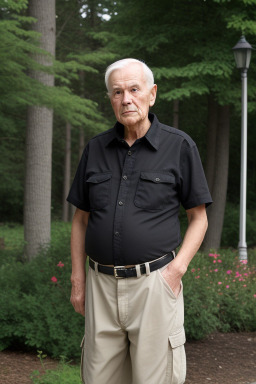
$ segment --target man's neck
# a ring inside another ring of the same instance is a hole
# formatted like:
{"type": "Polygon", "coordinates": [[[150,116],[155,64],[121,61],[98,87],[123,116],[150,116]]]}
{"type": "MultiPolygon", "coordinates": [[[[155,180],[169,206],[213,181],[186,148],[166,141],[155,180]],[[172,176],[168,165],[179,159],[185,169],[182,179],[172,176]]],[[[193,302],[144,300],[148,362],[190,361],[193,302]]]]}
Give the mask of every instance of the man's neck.
{"type": "Polygon", "coordinates": [[[135,141],[140,138],[144,136],[147,132],[151,125],[151,123],[149,119],[147,119],[145,123],[143,125],[133,126],[124,126],[124,137],[125,141],[130,145],[128,146],[132,146],[135,141]]]}

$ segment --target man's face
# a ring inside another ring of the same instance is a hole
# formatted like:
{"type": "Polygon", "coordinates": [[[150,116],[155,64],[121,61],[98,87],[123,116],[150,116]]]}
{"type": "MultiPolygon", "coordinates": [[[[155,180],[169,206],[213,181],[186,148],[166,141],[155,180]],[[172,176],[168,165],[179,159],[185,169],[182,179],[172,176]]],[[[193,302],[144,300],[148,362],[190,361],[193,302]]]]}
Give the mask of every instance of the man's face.
{"type": "Polygon", "coordinates": [[[109,78],[109,91],[111,104],[117,120],[126,127],[138,127],[148,120],[149,107],[154,105],[157,87],[155,84],[152,89],[148,88],[142,65],[138,63],[132,63],[126,67],[119,69],[113,71],[109,78]]]}

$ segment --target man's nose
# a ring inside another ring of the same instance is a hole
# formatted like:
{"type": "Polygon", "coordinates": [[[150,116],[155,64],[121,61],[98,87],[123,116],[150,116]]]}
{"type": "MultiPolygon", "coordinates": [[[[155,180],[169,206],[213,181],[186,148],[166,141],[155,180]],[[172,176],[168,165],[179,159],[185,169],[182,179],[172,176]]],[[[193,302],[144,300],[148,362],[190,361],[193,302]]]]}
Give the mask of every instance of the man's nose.
{"type": "Polygon", "coordinates": [[[131,96],[129,92],[130,91],[124,91],[123,94],[122,104],[124,105],[131,104],[132,100],[131,101],[131,96]]]}

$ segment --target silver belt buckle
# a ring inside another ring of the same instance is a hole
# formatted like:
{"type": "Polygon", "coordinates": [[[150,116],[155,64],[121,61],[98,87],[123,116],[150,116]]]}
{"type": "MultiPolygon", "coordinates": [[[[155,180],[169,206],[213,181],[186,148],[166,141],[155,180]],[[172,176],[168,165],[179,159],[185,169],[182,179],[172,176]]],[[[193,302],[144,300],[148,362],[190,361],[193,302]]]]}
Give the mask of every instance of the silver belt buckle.
{"type": "Polygon", "coordinates": [[[115,266],[114,269],[114,277],[117,279],[121,279],[125,277],[122,276],[118,276],[118,272],[117,269],[123,269],[126,267],[122,266],[115,266]]]}

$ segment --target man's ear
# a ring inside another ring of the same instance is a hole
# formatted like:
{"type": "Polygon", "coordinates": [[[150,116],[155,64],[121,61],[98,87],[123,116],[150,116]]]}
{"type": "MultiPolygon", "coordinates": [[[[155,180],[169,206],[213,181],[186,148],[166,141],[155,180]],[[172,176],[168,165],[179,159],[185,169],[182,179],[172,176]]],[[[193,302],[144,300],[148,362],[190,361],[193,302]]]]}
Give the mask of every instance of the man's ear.
{"type": "Polygon", "coordinates": [[[150,92],[150,101],[149,105],[151,108],[154,104],[156,99],[157,91],[157,86],[155,83],[150,92]]]}

